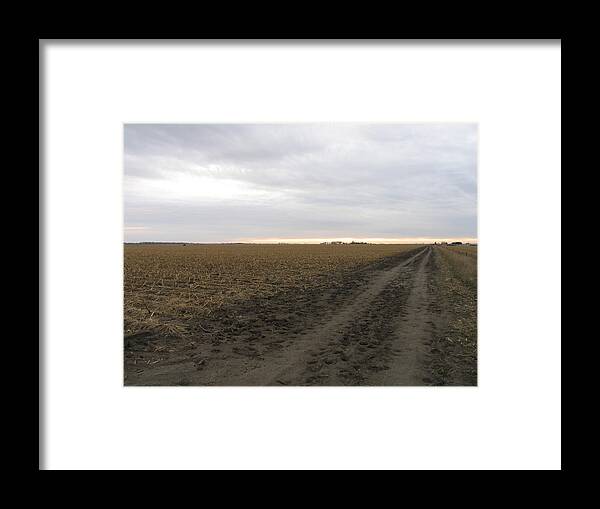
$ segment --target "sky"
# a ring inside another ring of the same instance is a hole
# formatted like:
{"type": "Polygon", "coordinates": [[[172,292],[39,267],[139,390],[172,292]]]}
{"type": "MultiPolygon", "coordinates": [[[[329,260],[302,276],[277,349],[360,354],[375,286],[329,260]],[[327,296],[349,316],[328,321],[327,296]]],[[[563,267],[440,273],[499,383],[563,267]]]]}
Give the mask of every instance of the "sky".
{"type": "Polygon", "coordinates": [[[477,241],[477,125],[462,123],[383,124],[355,123],[291,124],[126,124],[124,128],[124,202],[126,242],[318,242],[330,240],[364,240],[384,243],[450,240],[477,241]]]}

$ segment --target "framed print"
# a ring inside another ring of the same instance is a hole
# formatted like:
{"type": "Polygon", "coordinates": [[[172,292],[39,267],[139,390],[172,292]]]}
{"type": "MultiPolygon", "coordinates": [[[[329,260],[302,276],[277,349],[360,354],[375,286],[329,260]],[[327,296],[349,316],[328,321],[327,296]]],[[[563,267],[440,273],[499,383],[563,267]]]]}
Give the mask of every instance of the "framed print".
{"type": "Polygon", "coordinates": [[[561,469],[561,40],[94,40],[39,40],[40,212],[39,465],[41,470],[414,470],[561,469]]]}

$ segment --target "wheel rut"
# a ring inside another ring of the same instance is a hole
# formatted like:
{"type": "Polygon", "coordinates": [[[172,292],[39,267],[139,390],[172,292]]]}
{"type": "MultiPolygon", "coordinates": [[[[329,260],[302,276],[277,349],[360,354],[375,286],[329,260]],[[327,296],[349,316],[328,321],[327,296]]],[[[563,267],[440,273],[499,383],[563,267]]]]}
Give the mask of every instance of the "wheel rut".
{"type": "Polygon", "coordinates": [[[379,362],[384,351],[383,338],[391,332],[386,329],[394,320],[390,314],[399,311],[401,302],[388,302],[388,289],[401,285],[408,285],[416,265],[422,265],[423,259],[429,259],[430,248],[424,248],[409,258],[375,276],[361,293],[329,319],[310,328],[279,351],[276,359],[246,373],[237,379],[233,385],[354,385],[365,381],[364,374],[380,366],[371,364],[379,362]]]}

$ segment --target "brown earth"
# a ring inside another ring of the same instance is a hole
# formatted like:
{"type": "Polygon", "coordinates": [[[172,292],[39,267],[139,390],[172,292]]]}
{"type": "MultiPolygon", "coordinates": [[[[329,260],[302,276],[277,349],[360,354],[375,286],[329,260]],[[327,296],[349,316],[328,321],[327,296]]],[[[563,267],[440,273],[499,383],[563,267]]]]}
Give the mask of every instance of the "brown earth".
{"type": "Polygon", "coordinates": [[[476,256],[450,247],[421,246],[368,265],[329,289],[317,288],[311,293],[280,295],[266,301],[250,301],[200,324],[187,337],[166,337],[150,332],[133,333],[125,338],[125,385],[214,385],[218,386],[313,385],[341,386],[350,385],[409,386],[438,385],[477,385],[476,300],[476,256]]]}

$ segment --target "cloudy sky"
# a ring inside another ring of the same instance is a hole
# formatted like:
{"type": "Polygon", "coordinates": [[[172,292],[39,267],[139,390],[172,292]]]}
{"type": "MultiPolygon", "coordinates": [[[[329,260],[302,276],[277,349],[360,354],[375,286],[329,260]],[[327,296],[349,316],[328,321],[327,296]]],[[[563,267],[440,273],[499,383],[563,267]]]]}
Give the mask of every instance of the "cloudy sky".
{"type": "Polygon", "coordinates": [[[156,241],[220,242],[255,241],[314,241],[344,239],[368,239],[381,242],[452,239],[473,240],[477,237],[477,126],[473,124],[366,124],[325,123],[321,124],[126,124],[125,129],[124,166],[125,242],[156,241]]]}

